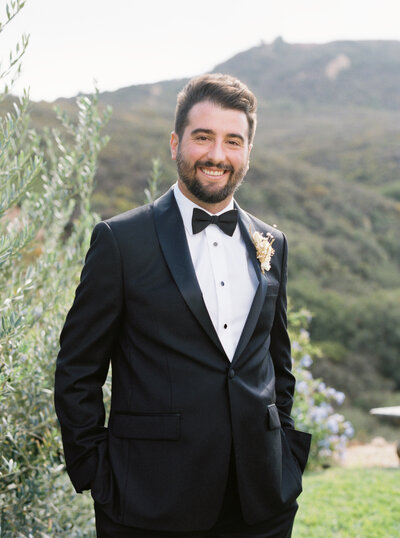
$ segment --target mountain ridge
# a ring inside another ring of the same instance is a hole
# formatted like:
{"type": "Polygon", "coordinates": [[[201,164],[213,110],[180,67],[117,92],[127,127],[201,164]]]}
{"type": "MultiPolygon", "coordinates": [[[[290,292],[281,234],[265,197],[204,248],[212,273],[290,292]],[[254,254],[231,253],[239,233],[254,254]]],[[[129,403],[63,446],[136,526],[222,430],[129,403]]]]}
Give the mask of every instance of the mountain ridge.
{"type": "MultiPolygon", "coordinates": [[[[400,41],[388,40],[334,41],[323,44],[290,44],[278,38],[270,44],[263,43],[235,55],[226,61],[215,66],[212,72],[228,73],[237,76],[247,83],[260,99],[279,99],[286,98],[305,103],[331,104],[336,103],[352,105],[393,109],[400,105],[400,41]],[[379,81],[374,80],[380,75],[379,81]]],[[[128,95],[132,102],[156,93],[173,102],[177,92],[186,82],[188,78],[178,78],[149,84],[132,85],[113,91],[102,92],[101,96],[107,102],[116,98],[125,100],[128,95]]]]}

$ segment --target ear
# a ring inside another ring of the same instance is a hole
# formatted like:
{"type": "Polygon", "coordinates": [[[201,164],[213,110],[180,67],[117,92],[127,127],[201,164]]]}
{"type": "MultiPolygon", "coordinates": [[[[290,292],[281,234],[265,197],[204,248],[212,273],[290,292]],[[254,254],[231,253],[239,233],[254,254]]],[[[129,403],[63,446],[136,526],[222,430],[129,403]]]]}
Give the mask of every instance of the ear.
{"type": "Polygon", "coordinates": [[[178,150],[179,142],[179,138],[177,134],[173,131],[171,134],[170,140],[170,144],[171,156],[172,160],[176,160],[178,150]]]}

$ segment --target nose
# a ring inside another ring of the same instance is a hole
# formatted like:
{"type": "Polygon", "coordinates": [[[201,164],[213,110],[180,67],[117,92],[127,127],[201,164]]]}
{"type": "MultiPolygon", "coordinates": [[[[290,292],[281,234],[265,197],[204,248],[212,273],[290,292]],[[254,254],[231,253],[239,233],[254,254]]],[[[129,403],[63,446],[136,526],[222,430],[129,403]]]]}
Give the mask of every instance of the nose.
{"type": "Polygon", "coordinates": [[[224,151],[222,142],[216,140],[209,146],[208,150],[208,154],[207,155],[209,160],[213,162],[214,164],[223,163],[225,162],[225,153],[224,151]]]}

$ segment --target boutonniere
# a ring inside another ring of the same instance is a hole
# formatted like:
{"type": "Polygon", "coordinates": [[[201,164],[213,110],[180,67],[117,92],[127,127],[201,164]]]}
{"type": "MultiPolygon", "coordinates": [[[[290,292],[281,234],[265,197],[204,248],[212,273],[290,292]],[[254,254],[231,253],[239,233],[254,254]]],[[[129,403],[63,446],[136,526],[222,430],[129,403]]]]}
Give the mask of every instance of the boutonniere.
{"type": "Polygon", "coordinates": [[[267,233],[264,237],[261,232],[256,231],[252,234],[250,229],[250,234],[252,238],[254,245],[256,249],[257,258],[260,263],[262,273],[264,274],[265,271],[269,271],[271,267],[271,259],[275,252],[275,251],[272,245],[275,239],[271,233],[267,233]]]}

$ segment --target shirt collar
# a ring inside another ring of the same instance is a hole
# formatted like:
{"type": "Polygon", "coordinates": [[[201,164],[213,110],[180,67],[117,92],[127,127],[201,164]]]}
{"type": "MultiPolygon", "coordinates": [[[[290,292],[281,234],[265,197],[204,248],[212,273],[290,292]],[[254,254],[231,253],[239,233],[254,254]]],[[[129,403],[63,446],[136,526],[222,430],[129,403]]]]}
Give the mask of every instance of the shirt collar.
{"type": "MultiPolygon", "coordinates": [[[[192,226],[192,216],[194,208],[198,208],[210,214],[212,214],[206,210],[190,200],[183,194],[176,182],[173,187],[175,198],[181,214],[186,231],[191,235],[193,235],[192,226]]],[[[232,199],[228,205],[221,211],[215,214],[219,215],[229,210],[234,209],[234,203],[232,199]]]]}

